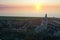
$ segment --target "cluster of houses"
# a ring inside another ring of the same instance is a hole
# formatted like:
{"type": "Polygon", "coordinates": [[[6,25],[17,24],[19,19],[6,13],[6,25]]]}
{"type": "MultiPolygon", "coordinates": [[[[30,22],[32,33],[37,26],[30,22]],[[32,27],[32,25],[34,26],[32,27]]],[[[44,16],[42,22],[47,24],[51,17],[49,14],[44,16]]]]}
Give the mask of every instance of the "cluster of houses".
{"type": "MultiPolygon", "coordinates": [[[[45,14],[45,18],[42,20],[41,24],[36,26],[34,29],[37,32],[40,32],[45,30],[47,30],[48,33],[49,35],[58,36],[60,37],[60,22],[55,20],[48,20],[47,14],[45,14]]],[[[0,20],[0,29],[1,29],[0,32],[4,32],[4,31],[15,31],[18,32],[23,30],[23,31],[27,31],[27,29],[29,29],[31,27],[32,24],[31,24],[31,21],[27,22],[26,21],[23,23],[23,21],[22,22],[18,21],[19,23],[17,23],[17,25],[14,26],[13,22],[12,21],[7,21],[6,19],[5,21],[0,20]],[[19,24],[20,26],[18,26],[19,24]],[[20,27],[20,26],[22,26],[20,27]],[[21,24],[21,25],[20,24],[21,24]],[[1,31],[2,30],[2,31],[1,31]]],[[[13,20],[15,22],[15,21],[13,20]]],[[[31,30],[31,29],[30,29],[31,30]]]]}
{"type": "Polygon", "coordinates": [[[50,36],[54,35],[52,36],[56,36],[60,37],[60,22],[55,20],[50,19],[52,20],[48,20],[47,15],[48,14],[46,14],[44,19],[40,25],[39,25],[35,28],[36,32],[38,32],[42,31],[47,30],[47,31],[50,36]]]}

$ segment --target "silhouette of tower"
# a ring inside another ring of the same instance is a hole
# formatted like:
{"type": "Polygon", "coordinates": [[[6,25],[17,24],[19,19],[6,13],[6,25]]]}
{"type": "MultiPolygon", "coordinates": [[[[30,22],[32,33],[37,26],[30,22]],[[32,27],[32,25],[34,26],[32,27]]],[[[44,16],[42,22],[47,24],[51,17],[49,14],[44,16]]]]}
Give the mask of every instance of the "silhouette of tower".
{"type": "Polygon", "coordinates": [[[48,21],[47,14],[45,14],[45,16],[43,20],[42,21],[40,26],[37,26],[36,30],[41,31],[46,30],[47,29],[48,21]]]}
{"type": "Polygon", "coordinates": [[[45,15],[45,19],[43,20],[47,21],[47,12],[45,15]]]}
{"type": "Polygon", "coordinates": [[[45,27],[47,27],[48,23],[47,13],[45,14],[44,23],[45,27]]]}

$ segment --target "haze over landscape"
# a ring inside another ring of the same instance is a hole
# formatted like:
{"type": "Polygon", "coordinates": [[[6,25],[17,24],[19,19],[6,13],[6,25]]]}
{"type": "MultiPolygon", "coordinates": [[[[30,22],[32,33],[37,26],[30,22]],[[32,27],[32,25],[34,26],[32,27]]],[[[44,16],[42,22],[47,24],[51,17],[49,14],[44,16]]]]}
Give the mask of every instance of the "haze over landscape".
{"type": "Polygon", "coordinates": [[[60,0],[0,0],[0,40],[60,40],[60,0]]]}
{"type": "Polygon", "coordinates": [[[43,17],[46,12],[48,15],[48,17],[54,17],[52,16],[57,17],[59,17],[60,19],[60,0],[0,0],[0,16],[21,16],[34,17],[43,17]]]}

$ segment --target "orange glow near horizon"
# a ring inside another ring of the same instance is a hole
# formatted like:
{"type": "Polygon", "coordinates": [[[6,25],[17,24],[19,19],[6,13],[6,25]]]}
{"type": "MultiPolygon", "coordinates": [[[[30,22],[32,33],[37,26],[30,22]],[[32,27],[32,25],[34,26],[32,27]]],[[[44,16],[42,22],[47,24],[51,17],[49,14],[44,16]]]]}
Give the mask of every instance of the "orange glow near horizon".
{"type": "Polygon", "coordinates": [[[36,3],[38,4],[30,5],[16,5],[18,6],[14,5],[4,5],[2,6],[7,6],[2,8],[0,6],[0,12],[6,11],[9,12],[7,11],[18,12],[35,12],[33,13],[38,12],[60,12],[59,9],[60,11],[60,5],[43,5],[36,3]]]}

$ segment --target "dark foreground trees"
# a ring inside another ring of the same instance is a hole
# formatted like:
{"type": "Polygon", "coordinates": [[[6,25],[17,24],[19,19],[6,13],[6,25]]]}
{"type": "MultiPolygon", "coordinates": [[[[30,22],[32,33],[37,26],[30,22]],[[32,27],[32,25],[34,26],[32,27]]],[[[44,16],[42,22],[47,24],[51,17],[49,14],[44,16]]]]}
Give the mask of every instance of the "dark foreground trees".
{"type": "Polygon", "coordinates": [[[11,32],[7,31],[9,32],[2,32],[0,36],[0,39],[5,40],[60,40],[60,37],[55,36],[51,35],[48,35],[47,31],[39,32],[37,33],[33,31],[34,32],[30,31],[24,32],[23,31],[19,32],[11,32]]]}

